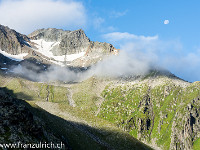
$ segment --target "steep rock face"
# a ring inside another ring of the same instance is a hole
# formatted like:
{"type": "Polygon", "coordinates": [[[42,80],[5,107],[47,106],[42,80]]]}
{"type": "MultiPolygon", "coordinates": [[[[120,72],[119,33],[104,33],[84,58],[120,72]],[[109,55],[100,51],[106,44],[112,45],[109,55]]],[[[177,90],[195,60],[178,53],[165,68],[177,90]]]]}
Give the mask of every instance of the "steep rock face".
{"type": "MultiPolygon", "coordinates": [[[[73,31],[63,36],[62,40],[61,41],[59,46],[62,51],[62,54],[72,54],[79,53],[83,51],[87,51],[86,50],[89,46],[90,45],[90,41],[88,37],[85,35],[84,31],[80,29],[80,30],[73,31]]],[[[59,54],[58,51],[55,50],[51,51],[55,54],[59,54]]]]}
{"type": "Polygon", "coordinates": [[[71,31],[65,31],[61,29],[49,28],[47,29],[39,29],[35,31],[28,35],[28,37],[29,37],[33,40],[43,39],[49,42],[54,41],[59,41],[61,40],[63,35],[68,33],[71,31]]]}
{"type": "Polygon", "coordinates": [[[0,49],[3,51],[5,51],[10,54],[15,54],[13,55],[19,54],[27,51],[23,49],[23,47],[28,46],[30,45],[26,43],[29,41],[29,38],[25,35],[19,33],[14,30],[11,29],[5,26],[0,25],[0,49]]]}
{"type": "Polygon", "coordinates": [[[101,53],[105,54],[108,53],[112,53],[115,49],[113,45],[108,43],[103,42],[105,43],[97,42],[91,42],[90,51],[88,52],[95,53],[99,54],[97,53],[101,54],[99,53],[103,54],[101,53]]]}

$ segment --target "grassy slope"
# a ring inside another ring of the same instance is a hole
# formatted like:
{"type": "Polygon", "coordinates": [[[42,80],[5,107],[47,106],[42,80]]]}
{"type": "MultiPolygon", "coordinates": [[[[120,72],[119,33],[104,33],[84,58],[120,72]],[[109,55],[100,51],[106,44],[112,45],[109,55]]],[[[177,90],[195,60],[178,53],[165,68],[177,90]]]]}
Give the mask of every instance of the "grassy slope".
{"type": "MultiPolygon", "coordinates": [[[[171,140],[170,138],[171,134],[172,122],[177,111],[184,112],[184,109],[191,100],[199,96],[200,87],[200,83],[198,82],[192,84],[186,88],[176,85],[167,81],[160,85],[150,89],[147,83],[128,85],[112,86],[112,84],[108,85],[104,90],[104,86],[110,82],[103,83],[105,82],[101,79],[91,78],[81,83],[69,85],[73,93],[72,97],[78,107],[74,108],[68,105],[67,95],[69,91],[67,87],[62,87],[50,85],[49,86],[45,83],[38,83],[32,82],[22,79],[5,78],[1,76],[0,80],[0,84],[14,91],[18,98],[32,101],[36,101],[40,100],[45,101],[47,96],[47,87],[49,91],[49,101],[59,103],[61,111],[68,110],[73,115],[85,120],[97,128],[92,130],[92,132],[113,145],[120,144],[116,147],[121,147],[126,148],[130,147],[132,138],[123,133],[115,127],[115,125],[130,133],[129,134],[136,138],[149,142],[153,139],[156,139],[157,145],[162,147],[165,149],[169,149],[171,140]],[[103,97],[105,100],[101,106],[101,110],[97,118],[94,115],[98,108],[97,104],[103,97]],[[148,130],[145,126],[150,118],[154,117],[153,127],[152,124],[148,130]],[[139,118],[143,120],[143,126],[139,128],[136,123],[139,118]],[[151,110],[144,105],[148,102],[148,98],[151,98],[151,110]],[[127,139],[129,144],[124,144],[125,140],[119,140],[117,135],[121,134],[120,138],[127,139]],[[99,133],[99,129],[111,133],[110,135],[99,133]],[[142,130],[142,136],[138,134],[138,130],[142,130]],[[105,128],[106,124],[109,128],[105,128]],[[103,88],[103,92],[101,92],[103,88]]],[[[198,149],[199,143],[199,138],[194,143],[194,149],[198,149]]],[[[75,137],[69,137],[74,142],[70,143],[75,146],[77,141],[73,139],[75,137]]],[[[71,132],[66,134],[71,135],[71,132]]],[[[56,124],[59,126],[60,122],[56,124]]]]}
{"type": "MultiPolygon", "coordinates": [[[[143,140],[150,142],[151,139],[155,138],[157,145],[162,147],[165,149],[169,149],[171,138],[170,139],[171,134],[172,122],[176,112],[182,112],[184,115],[184,109],[187,105],[187,104],[200,95],[200,83],[197,82],[192,84],[185,89],[172,83],[167,82],[163,84],[150,89],[149,88],[148,84],[144,83],[144,84],[128,86],[119,86],[114,88],[108,87],[103,91],[102,95],[106,100],[103,104],[99,117],[106,119],[122,128],[127,131],[133,136],[140,139],[142,137],[137,135],[142,132],[143,136],[143,140]],[[143,120],[143,126],[139,128],[137,124],[139,118],[143,120]],[[145,126],[148,119],[151,119],[151,124],[149,129],[145,126]],[[146,107],[149,98],[150,103],[148,105],[152,106],[146,107]],[[152,123],[152,116],[154,116],[154,120],[152,123]]],[[[197,143],[193,145],[198,145],[197,143]]]]}
{"type": "Polygon", "coordinates": [[[199,150],[200,148],[200,138],[199,138],[194,142],[193,149],[195,150],[199,150]]]}
{"type": "Polygon", "coordinates": [[[67,102],[67,99],[68,89],[64,87],[54,86],[46,83],[42,83],[32,82],[24,79],[18,78],[14,78],[8,77],[6,78],[1,76],[0,79],[0,85],[1,87],[5,87],[12,90],[17,98],[31,101],[32,100],[42,100],[46,101],[48,90],[49,92],[49,97],[48,101],[55,102],[67,102]]]}
{"type": "Polygon", "coordinates": [[[68,105],[67,95],[69,91],[67,87],[62,87],[51,85],[44,83],[38,83],[29,81],[19,78],[7,78],[0,76],[0,87],[6,87],[13,91],[15,97],[25,100],[31,104],[30,108],[33,112],[35,114],[41,118],[47,123],[49,128],[53,129],[53,131],[60,135],[64,136],[65,138],[69,139],[69,143],[72,148],[77,149],[106,149],[104,146],[100,145],[72,126],[70,125],[71,123],[59,117],[52,115],[35,105],[35,101],[45,101],[49,92],[49,101],[56,103],[59,103],[61,111],[68,111],[73,115],[80,118],[85,120],[93,125],[94,127],[90,129],[92,133],[108,143],[116,149],[151,149],[145,145],[124,132],[115,127],[112,123],[109,122],[94,116],[94,111],[96,111],[97,107],[95,103],[98,96],[93,89],[95,89],[94,85],[96,81],[91,79],[78,85],[72,86],[72,89],[76,92],[73,96],[73,98],[76,102],[78,106],[76,109],[68,105]],[[85,92],[90,93],[84,97],[83,95],[85,92]]]}
{"type": "Polygon", "coordinates": [[[92,77],[78,84],[74,84],[72,87],[73,93],[74,93],[72,98],[73,98],[77,105],[77,106],[83,110],[91,113],[94,114],[96,113],[98,109],[98,105],[101,100],[102,100],[101,93],[105,87],[107,83],[108,82],[104,80],[99,78],[92,77]]]}

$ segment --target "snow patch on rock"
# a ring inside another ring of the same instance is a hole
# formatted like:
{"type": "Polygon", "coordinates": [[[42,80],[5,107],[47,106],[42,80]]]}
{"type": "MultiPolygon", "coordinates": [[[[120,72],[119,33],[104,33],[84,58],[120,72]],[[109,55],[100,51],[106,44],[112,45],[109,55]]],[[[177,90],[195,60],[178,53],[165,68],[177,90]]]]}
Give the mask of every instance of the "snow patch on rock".
{"type": "Polygon", "coordinates": [[[24,53],[16,55],[13,55],[1,50],[0,49],[0,53],[12,60],[16,61],[20,61],[24,60],[24,57],[28,55],[28,53],[24,53]]]}
{"type": "Polygon", "coordinates": [[[37,47],[36,51],[40,52],[42,54],[47,57],[52,58],[56,61],[55,61],[51,60],[53,61],[51,62],[55,63],[59,65],[63,65],[63,63],[68,61],[72,61],[79,58],[84,56],[85,54],[85,52],[81,52],[76,54],[65,55],[59,56],[54,56],[52,52],[51,51],[53,47],[58,45],[61,43],[59,42],[48,42],[42,39],[39,40],[31,40],[31,42],[35,43],[36,48],[37,47]],[[57,63],[56,60],[57,61],[59,61],[57,63]]]}

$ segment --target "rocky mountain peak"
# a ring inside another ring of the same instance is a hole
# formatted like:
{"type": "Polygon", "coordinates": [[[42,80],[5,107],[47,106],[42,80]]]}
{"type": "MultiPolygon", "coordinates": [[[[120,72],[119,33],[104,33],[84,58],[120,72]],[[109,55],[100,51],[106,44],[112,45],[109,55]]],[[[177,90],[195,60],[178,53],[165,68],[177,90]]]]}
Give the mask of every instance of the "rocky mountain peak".
{"type": "Polygon", "coordinates": [[[103,59],[106,55],[114,54],[115,50],[114,46],[108,43],[96,42],[90,41],[90,40],[82,29],[80,29],[73,31],[53,28],[39,29],[31,33],[27,36],[19,33],[14,30],[4,26],[0,25],[0,49],[8,54],[17,55],[24,53],[28,53],[30,55],[26,55],[26,58],[33,57],[37,59],[44,60],[44,62],[52,63],[64,65],[79,66],[89,66],[103,59]],[[76,54],[73,57],[72,54],[76,54]],[[60,55],[62,57],[56,57],[60,55]]]}
{"type": "Polygon", "coordinates": [[[68,37],[72,37],[72,36],[74,37],[75,35],[75,38],[79,38],[80,37],[88,39],[88,38],[85,33],[82,29],[80,29],[73,31],[60,29],[52,28],[43,29],[45,28],[36,30],[28,35],[29,38],[33,40],[45,39],[43,40],[51,42],[56,41],[60,41],[67,36],[68,37]]]}
{"type": "MultiPolygon", "coordinates": [[[[107,55],[113,53],[114,49],[115,49],[114,46],[108,43],[95,42],[91,41],[90,40],[82,29],[80,29],[73,31],[58,29],[53,28],[49,28],[47,29],[41,29],[37,30],[27,36],[32,40],[40,40],[40,39],[44,40],[48,42],[58,42],[58,44],[53,46],[51,49],[51,53],[52,52],[54,56],[60,56],[73,54],[77,54],[83,52],[88,56],[87,60],[95,55],[96,59],[98,54],[99,58],[104,55],[107,55]]],[[[98,59],[93,62],[95,62],[100,59],[98,59]]]]}
{"type": "Polygon", "coordinates": [[[34,40],[43,39],[47,41],[59,41],[64,37],[67,35],[69,36],[70,35],[77,35],[78,37],[82,36],[86,38],[87,38],[86,34],[85,33],[82,29],[80,29],[73,31],[60,29],[52,28],[43,29],[45,28],[36,30],[28,35],[29,38],[34,40]]]}
{"type": "Polygon", "coordinates": [[[33,40],[36,40],[43,39],[47,41],[60,41],[63,35],[70,32],[71,31],[65,31],[61,29],[51,28],[43,29],[45,28],[36,30],[28,35],[29,38],[33,40]]]}

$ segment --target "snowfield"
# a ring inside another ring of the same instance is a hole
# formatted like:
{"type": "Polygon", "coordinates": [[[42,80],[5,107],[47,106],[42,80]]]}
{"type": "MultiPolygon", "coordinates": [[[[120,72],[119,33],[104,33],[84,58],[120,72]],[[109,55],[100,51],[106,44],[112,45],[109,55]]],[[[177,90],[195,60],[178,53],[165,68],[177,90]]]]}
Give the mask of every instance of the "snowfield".
{"type": "Polygon", "coordinates": [[[76,54],[66,55],[58,56],[54,56],[52,52],[51,53],[51,49],[55,46],[59,45],[61,43],[59,42],[48,42],[42,39],[38,40],[31,40],[31,42],[35,43],[35,45],[38,49],[35,50],[37,51],[44,55],[44,56],[48,56],[47,57],[55,59],[56,61],[60,61],[58,62],[52,61],[52,62],[57,64],[62,65],[63,62],[68,61],[72,61],[76,59],[84,56],[85,54],[85,52],[83,52],[76,54]],[[59,63],[60,62],[62,63],[59,63]]]}
{"type": "Polygon", "coordinates": [[[0,53],[12,60],[16,61],[20,61],[24,60],[24,57],[28,55],[28,53],[24,53],[16,55],[13,55],[1,50],[0,49],[0,53]]]}

